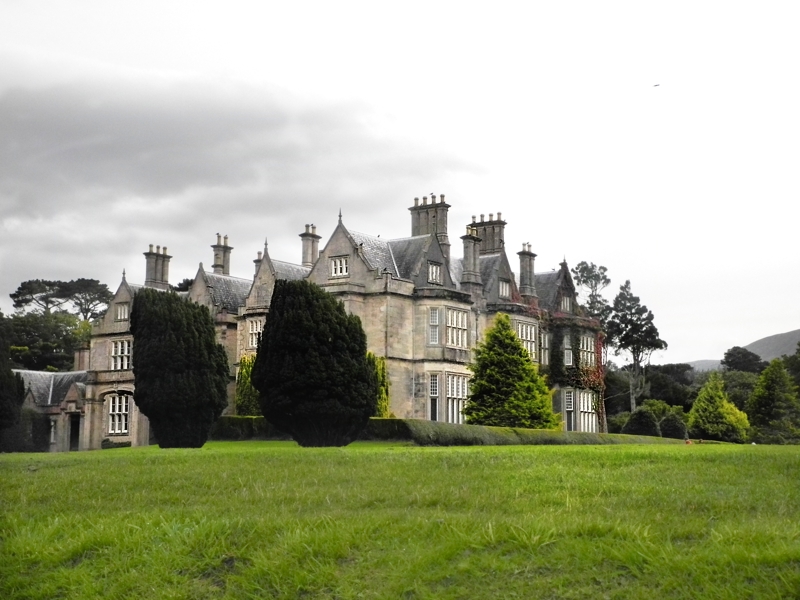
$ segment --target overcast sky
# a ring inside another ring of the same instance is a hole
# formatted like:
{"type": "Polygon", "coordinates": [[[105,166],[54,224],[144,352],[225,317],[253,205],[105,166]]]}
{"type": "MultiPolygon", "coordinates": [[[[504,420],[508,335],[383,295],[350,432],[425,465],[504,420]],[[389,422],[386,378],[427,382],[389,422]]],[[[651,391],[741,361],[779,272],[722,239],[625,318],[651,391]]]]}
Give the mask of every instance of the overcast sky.
{"type": "Polygon", "coordinates": [[[0,12],[0,311],[12,312],[10,295],[23,279],[97,278],[116,290],[124,268],[130,282],[143,282],[147,245],[166,245],[171,256],[171,282],[194,276],[200,261],[210,268],[216,232],[230,236],[233,274],[250,278],[256,253],[268,238],[271,258],[299,263],[303,225],[314,222],[325,243],[341,211],[347,228],[384,237],[410,236],[409,208],[415,196],[444,193],[450,205],[450,235],[455,257],[461,255],[459,237],[473,214],[503,212],[510,258],[527,241],[538,255],[537,272],[585,260],[606,266],[613,283],[605,292],[611,300],[626,279],[655,316],[655,323],[669,347],[654,363],[721,358],[726,349],[800,327],[800,256],[797,231],[800,191],[800,4],[796,2],[395,2],[36,1],[4,0],[0,12]]]}

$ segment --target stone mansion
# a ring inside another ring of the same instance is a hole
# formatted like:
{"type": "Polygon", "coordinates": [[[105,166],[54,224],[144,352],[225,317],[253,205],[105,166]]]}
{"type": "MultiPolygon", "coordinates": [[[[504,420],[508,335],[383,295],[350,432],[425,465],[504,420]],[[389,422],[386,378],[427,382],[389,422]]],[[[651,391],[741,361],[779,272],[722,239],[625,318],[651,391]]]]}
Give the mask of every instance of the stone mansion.
{"type": "MultiPolygon", "coordinates": [[[[228,237],[217,236],[210,271],[201,263],[187,295],[190,300],[208,306],[214,319],[218,341],[225,347],[231,367],[230,402],[227,413],[232,415],[235,374],[241,356],[256,353],[258,338],[268,314],[272,290],[277,279],[307,279],[339,298],[348,312],[359,316],[367,336],[369,351],[386,358],[390,382],[390,408],[396,417],[464,423],[462,412],[468,393],[472,351],[499,312],[508,314],[520,340],[556,390],[552,401],[567,431],[599,431],[596,387],[589,384],[602,376],[600,323],[585,316],[576,301],[576,290],[565,261],[556,271],[534,273],[535,255],[527,243],[517,252],[518,276],[513,272],[505,244],[505,224],[501,214],[478,217],[461,227],[462,258],[452,258],[445,196],[413,199],[410,237],[391,240],[349,230],[341,219],[323,248],[314,225],[306,225],[301,237],[302,259],[299,265],[270,258],[267,246],[257,255],[253,277],[231,276],[228,237]]],[[[94,325],[90,347],[77,356],[75,371],[68,373],[23,373],[28,389],[26,404],[51,416],[51,451],[95,449],[112,442],[146,445],[150,439],[148,421],[136,408],[134,380],[131,363],[132,338],[129,328],[131,305],[140,286],[168,290],[170,257],[165,248],[151,246],[145,254],[147,275],[142,285],[131,284],[124,276],[104,317],[94,325]]]]}

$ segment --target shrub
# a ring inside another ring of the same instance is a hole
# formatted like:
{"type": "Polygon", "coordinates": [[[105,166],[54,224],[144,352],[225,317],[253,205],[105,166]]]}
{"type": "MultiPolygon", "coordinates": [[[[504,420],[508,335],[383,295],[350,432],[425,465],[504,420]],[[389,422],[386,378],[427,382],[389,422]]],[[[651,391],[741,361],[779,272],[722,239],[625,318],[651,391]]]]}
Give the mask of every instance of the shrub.
{"type": "Polygon", "coordinates": [[[723,381],[718,373],[712,373],[698,395],[689,414],[689,429],[693,437],[713,440],[733,442],[744,442],[749,426],[747,416],[736,408],[728,399],[723,389],[723,381]]]}
{"type": "Polygon", "coordinates": [[[630,412],[625,411],[612,415],[607,418],[608,433],[614,433],[618,434],[622,432],[622,429],[627,422],[630,417],[630,412]]]}
{"type": "Polygon", "coordinates": [[[759,377],[754,390],[747,403],[747,411],[753,428],[751,435],[753,440],[762,443],[800,443],[800,401],[793,381],[781,360],[776,358],[764,370],[759,377]]]}
{"type": "Polygon", "coordinates": [[[252,386],[251,379],[252,368],[255,361],[255,355],[243,355],[240,360],[236,381],[235,402],[237,415],[246,416],[261,416],[258,398],[258,391],[252,386]]]}
{"type": "Polygon", "coordinates": [[[650,410],[641,407],[631,413],[630,417],[623,427],[621,433],[631,435],[640,435],[656,437],[660,437],[661,433],[658,423],[654,415],[650,410]]]}
{"type": "Polygon", "coordinates": [[[679,415],[674,412],[668,412],[660,422],[659,425],[662,437],[677,439],[685,439],[687,436],[687,427],[683,419],[679,415]]]}
{"type": "Polygon", "coordinates": [[[278,280],[275,285],[268,316],[251,376],[254,387],[259,390],[262,413],[277,429],[290,433],[301,446],[344,446],[354,440],[376,411],[377,389],[376,369],[367,360],[366,337],[358,317],[346,313],[341,302],[317,286],[305,280],[295,281],[278,280]]]}

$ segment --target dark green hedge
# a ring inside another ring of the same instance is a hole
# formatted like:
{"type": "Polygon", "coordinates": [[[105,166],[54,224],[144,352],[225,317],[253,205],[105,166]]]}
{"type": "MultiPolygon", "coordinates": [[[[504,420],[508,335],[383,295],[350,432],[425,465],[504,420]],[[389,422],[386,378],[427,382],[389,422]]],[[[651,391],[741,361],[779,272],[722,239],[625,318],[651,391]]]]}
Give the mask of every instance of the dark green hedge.
{"type": "Polygon", "coordinates": [[[107,449],[122,448],[131,447],[132,443],[129,441],[120,442],[114,441],[109,438],[104,438],[101,442],[101,449],[107,449]]]}
{"type": "Polygon", "coordinates": [[[22,408],[19,422],[12,427],[0,430],[0,452],[49,452],[50,421],[48,416],[28,408],[22,408]]]}
{"type": "Polygon", "coordinates": [[[216,440],[237,441],[253,439],[284,440],[292,439],[289,435],[279,431],[262,416],[222,416],[213,424],[208,440],[216,440]]]}
{"type": "Polygon", "coordinates": [[[409,441],[422,446],[512,445],[583,445],[644,443],[645,444],[680,443],[676,440],[634,435],[606,434],[513,428],[491,427],[472,425],[459,425],[415,419],[388,419],[372,418],[359,439],[366,440],[386,440],[409,441]]]}

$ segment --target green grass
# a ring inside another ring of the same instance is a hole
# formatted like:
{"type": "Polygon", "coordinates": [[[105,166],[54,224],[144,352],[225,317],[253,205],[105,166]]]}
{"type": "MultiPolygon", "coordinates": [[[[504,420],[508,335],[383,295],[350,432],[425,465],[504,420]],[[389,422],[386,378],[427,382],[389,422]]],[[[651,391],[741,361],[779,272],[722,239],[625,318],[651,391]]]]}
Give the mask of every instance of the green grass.
{"type": "Polygon", "coordinates": [[[0,455],[0,593],[3,598],[491,598],[787,598],[800,596],[800,447],[693,445],[543,446],[443,448],[361,442],[342,449],[302,449],[289,442],[215,442],[197,450],[162,450],[152,447],[50,455],[0,455]]]}

